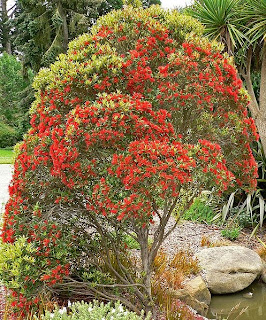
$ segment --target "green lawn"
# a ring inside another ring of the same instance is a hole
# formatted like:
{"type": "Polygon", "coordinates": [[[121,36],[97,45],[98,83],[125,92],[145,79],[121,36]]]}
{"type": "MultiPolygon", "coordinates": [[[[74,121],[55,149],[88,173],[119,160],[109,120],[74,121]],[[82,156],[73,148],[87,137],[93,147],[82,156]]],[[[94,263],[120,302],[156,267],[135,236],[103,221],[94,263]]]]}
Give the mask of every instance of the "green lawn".
{"type": "Polygon", "coordinates": [[[0,164],[12,164],[13,162],[13,148],[7,148],[3,149],[0,149],[0,164]]]}

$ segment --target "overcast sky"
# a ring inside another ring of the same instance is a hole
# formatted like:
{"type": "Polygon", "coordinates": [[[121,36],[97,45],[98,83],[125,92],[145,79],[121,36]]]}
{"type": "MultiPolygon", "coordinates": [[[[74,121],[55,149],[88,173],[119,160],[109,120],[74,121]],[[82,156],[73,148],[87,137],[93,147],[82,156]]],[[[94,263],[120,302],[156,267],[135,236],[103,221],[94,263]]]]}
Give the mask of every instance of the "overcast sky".
{"type": "Polygon", "coordinates": [[[192,3],[194,1],[192,0],[161,0],[162,6],[162,7],[166,8],[183,7],[192,3]]]}
{"type": "MultiPolygon", "coordinates": [[[[192,0],[161,0],[162,6],[162,7],[166,8],[183,7],[192,3],[194,1],[192,0]]],[[[14,4],[14,0],[8,0],[8,7],[12,6],[14,4]]]]}

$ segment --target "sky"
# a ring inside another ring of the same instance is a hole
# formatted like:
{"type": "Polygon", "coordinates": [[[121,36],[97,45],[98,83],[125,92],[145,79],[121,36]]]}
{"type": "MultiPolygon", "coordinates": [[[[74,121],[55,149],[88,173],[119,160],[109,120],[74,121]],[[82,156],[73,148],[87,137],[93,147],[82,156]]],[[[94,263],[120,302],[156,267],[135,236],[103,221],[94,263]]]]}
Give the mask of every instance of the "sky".
{"type": "MultiPolygon", "coordinates": [[[[183,7],[192,3],[193,0],[161,0],[162,6],[164,8],[168,8],[183,7]]],[[[8,7],[12,6],[14,4],[14,0],[8,0],[8,7]]]]}
{"type": "Polygon", "coordinates": [[[182,7],[186,7],[184,6],[189,5],[194,1],[192,0],[161,0],[162,6],[163,8],[167,8],[182,7]]]}

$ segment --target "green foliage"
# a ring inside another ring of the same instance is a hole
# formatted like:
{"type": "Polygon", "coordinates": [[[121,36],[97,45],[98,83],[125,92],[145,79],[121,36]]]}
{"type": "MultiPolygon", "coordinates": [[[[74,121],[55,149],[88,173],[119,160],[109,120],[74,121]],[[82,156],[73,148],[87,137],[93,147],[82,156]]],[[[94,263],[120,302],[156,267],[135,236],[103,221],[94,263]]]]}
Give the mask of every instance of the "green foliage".
{"type": "MultiPolygon", "coordinates": [[[[25,237],[21,237],[15,242],[12,245],[4,243],[0,243],[0,278],[2,283],[8,288],[16,289],[17,288],[21,288],[21,286],[25,281],[25,277],[30,277],[35,280],[36,276],[36,267],[34,267],[36,261],[32,254],[37,250],[33,244],[27,243],[27,239],[25,237]]],[[[27,290],[29,291],[33,287],[30,284],[27,290]]],[[[24,293],[23,288],[20,293],[24,293]]]]}
{"type": "Polygon", "coordinates": [[[266,31],[266,1],[264,0],[246,0],[245,2],[245,6],[243,12],[243,16],[244,22],[248,21],[247,28],[247,34],[250,36],[253,43],[265,37],[266,31]]]}
{"type": "Polygon", "coordinates": [[[8,7],[7,0],[1,0],[0,3],[0,52],[2,53],[6,51],[6,52],[11,53],[10,34],[10,27],[8,23],[10,12],[8,12],[8,7]]]}
{"type": "Polygon", "coordinates": [[[18,138],[18,134],[15,129],[8,125],[0,121],[0,148],[3,148],[12,146],[17,142],[18,138]]]}
{"type": "Polygon", "coordinates": [[[192,8],[187,10],[191,15],[199,20],[205,27],[205,33],[213,39],[219,40],[225,44],[230,52],[232,52],[234,47],[238,44],[243,44],[243,39],[245,39],[245,36],[241,30],[241,24],[239,20],[238,10],[241,10],[242,6],[242,0],[196,0],[192,8]]]}
{"type": "MultiPolygon", "coordinates": [[[[239,225],[244,228],[247,227],[254,227],[254,221],[251,216],[250,213],[245,210],[238,212],[236,207],[235,212],[236,216],[237,214],[236,220],[239,225]]],[[[234,210],[232,210],[232,216],[234,219],[234,210]]],[[[257,224],[258,222],[255,216],[255,223],[257,224]]]]}
{"type": "Polygon", "coordinates": [[[144,315],[144,311],[141,312],[141,315],[137,315],[137,314],[128,310],[118,301],[114,304],[110,303],[104,304],[94,300],[95,301],[88,303],[83,302],[72,303],[74,304],[69,303],[69,309],[68,313],[65,307],[60,309],[58,308],[52,312],[46,312],[45,316],[40,319],[45,320],[51,320],[49,319],[58,320],[99,320],[103,319],[108,320],[151,320],[151,315],[149,314],[146,318],[144,315]]]}
{"type": "MultiPolygon", "coordinates": [[[[22,134],[26,131],[28,120],[28,111],[31,101],[32,100],[24,100],[25,95],[25,91],[27,91],[30,86],[33,79],[33,74],[30,70],[27,74],[27,78],[22,72],[22,63],[17,60],[15,56],[4,53],[0,58],[0,121],[2,121],[14,129],[12,129],[7,127],[1,130],[8,132],[10,141],[3,143],[0,142],[0,147],[14,145],[18,138],[22,139],[22,134]]],[[[0,126],[3,127],[4,123],[0,126]]]]}
{"type": "Polygon", "coordinates": [[[17,49],[23,53],[24,61],[24,65],[31,67],[34,71],[38,71],[40,67],[47,66],[55,60],[59,53],[66,51],[68,41],[73,39],[80,34],[87,32],[93,22],[98,16],[98,9],[103,0],[91,0],[79,1],[75,0],[61,1],[48,1],[40,0],[36,1],[26,0],[22,0],[17,2],[15,18],[13,21],[13,26],[15,30],[14,35],[14,43],[17,49]]]}
{"type": "Polygon", "coordinates": [[[232,241],[236,240],[240,234],[241,228],[237,227],[229,227],[223,230],[221,230],[221,235],[232,241]]]}
{"type": "Polygon", "coordinates": [[[238,190],[231,194],[226,202],[223,207],[222,216],[224,222],[227,218],[232,219],[236,222],[243,227],[248,227],[252,226],[254,228],[259,225],[262,227],[266,217],[266,207],[265,203],[266,191],[266,159],[264,151],[260,142],[253,142],[252,147],[254,156],[258,165],[258,170],[259,178],[256,180],[258,181],[257,190],[253,192],[248,194],[240,190],[238,190]]]}
{"type": "Polygon", "coordinates": [[[190,208],[186,211],[182,217],[183,219],[192,221],[203,222],[210,224],[213,222],[213,218],[215,217],[215,213],[212,209],[206,202],[205,200],[200,198],[196,198],[190,208]]]}
{"type": "Polygon", "coordinates": [[[129,249],[140,249],[140,246],[137,240],[135,240],[132,236],[125,234],[122,238],[122,240],[129,249]]]}
{"type": "MultiPolygon", "coordinates": [[[[50,0],[46,1],[42,0],[33,1],[29,0],[18,0],[17,4],[15,17],[12,22],[13,30],[13,42],[18,51],[23,53],[24,66],[32,68],[37,73],[41,67],[46,67],[55,61],[57,56],[61,53],[66,51],[68,42],[80,35],[88,31],[99,17],[106,14],[112,10],[122,9],[123,4],[123,0],[85,0],[81,1],[75,0],[66,0],[56,1],[50,0]]],[[[143,6],[148,7],[154,4],[161,4],[160,0],[143,0],[143,6]]]]}
{"type": "Polygon", "coordinates": [[[261,72],[259,71],[255,71],[251,73],[251,78],[254,92],[257,99],[259,102],[260,86],[261,76],[261,72]]]}

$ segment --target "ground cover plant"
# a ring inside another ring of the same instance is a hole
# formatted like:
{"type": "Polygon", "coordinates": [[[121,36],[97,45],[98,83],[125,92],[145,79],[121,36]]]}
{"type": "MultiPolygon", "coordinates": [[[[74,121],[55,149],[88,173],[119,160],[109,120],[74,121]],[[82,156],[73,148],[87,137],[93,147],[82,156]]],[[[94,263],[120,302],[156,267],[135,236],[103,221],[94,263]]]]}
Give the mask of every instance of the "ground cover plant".
{"type": "Polygon", "coordinates": [[[50,68],[41,70],[35,80],[36,98],[31,110],[31,128],[19,148],[14,167],[14,175],[9,189],[10,199],[6,205],[2,235],[2,261],[0,265],[1,279],[12,292],[10,299],[15,313],[22,318],[38,304],[41,294],[49,291],[65,297],[72,295],[89,299],[96,296],[105,300],[119,300],[130,309],[137,312],[154,310],[151,281],[155,258],[163,241],[171,231],[166,232],[165,227],[174,209],[182,216],[202,190],[213,189],[216,193],[232,192],[237,186],[251,192],[256,186],[257,168],[249,144],[258,137],[254,123],[247,113],[248,99],[230,59],[220,53],[221,47],[215,42],[211,43],[202,37],[202,26],[195,21],[176,12],[168,12],[156,6],[146,9],[127,6],[123,10],[115,11],[100,19],[90,33],[81,36],[70,44],[67,54],[62,54],[50,68]],[[140,257],[131,258],[125,234],[139,244],[140,257]],[[150,228],[157,220],[153,237],[149,238],[150,228]],[[12,259],[12,251],[17,253],[12,259]]]}
{"type": "Polygon", "coordinates": [[[204,200],[206,199],[196,198],[193,203],[187,211],[183,214],[182,218],[186,220],[188,220],[200,222],[205,222],[209,224],[213,223],[214,219],[216,215],[214,210],[208,205],[207,201],[204,200]]]}
{"type": "Polygon", "coordinates": [[[44,320],[48,320],[52,319],[57,320],[94,320],[98,319],[113,320],[151,320],[151,313],[146,317],[144,316],[144,312],[142,311],[140,316],[135,313],[130,311],[126,309],[118,302],[113,305],[110,303],[106,304],[102,303],[101,304],[97,301],[94,301],[88,304],[82,301],[71,304],[70,302],[68,305],[69,312],[66,307],[56,309],[52,312],[48,312],[40,319],[44,320]]]}

